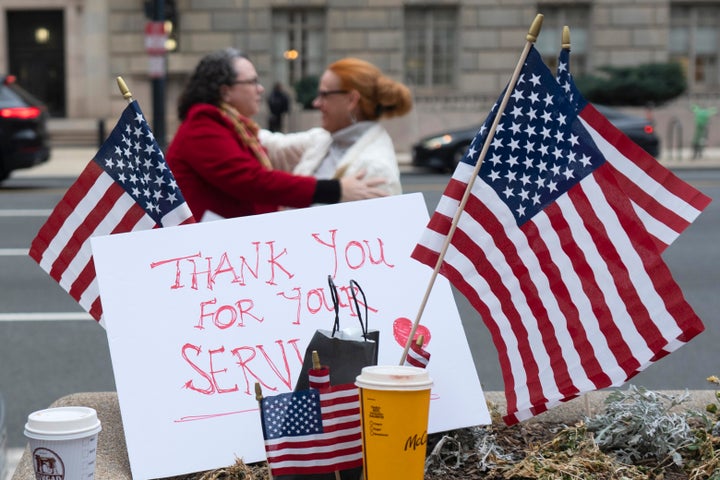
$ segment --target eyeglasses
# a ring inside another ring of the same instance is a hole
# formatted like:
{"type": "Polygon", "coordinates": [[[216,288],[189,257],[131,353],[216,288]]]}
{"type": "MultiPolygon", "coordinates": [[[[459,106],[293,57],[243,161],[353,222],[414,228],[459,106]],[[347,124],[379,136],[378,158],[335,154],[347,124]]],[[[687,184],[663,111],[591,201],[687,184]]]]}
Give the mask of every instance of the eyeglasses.
{"type": "Polygon", "coordinates": [[[332,95],[339,94],[346,94],[350,92],[347,90],[338,89],[340,90],[328,90],[324,91],[320,90],[317,91],[316,98],[322,99],[326,99],[328,97],[332,95]]]}
{"type": "Polygon", "coordinates": [[[248,85],[252,85],[256,86],[260,83],[258,77],[254,77],[254,78],[242,80],[236,80],[231,84],[233,85],[237,84],[248,85]]]}

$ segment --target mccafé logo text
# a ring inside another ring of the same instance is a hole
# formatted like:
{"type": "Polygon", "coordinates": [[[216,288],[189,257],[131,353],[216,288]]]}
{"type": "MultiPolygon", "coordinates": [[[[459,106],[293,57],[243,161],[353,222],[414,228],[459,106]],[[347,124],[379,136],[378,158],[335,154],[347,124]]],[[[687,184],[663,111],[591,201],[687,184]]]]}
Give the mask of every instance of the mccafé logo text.
{"type": "Polygon", "coordinates": [[[406,451],[410,449],[415,450],[420,446],[425,447],[427,443],[427,433],[425,430],[419,437],[416,433],[408,438],[405,443],[404,450],[406,451]]]}

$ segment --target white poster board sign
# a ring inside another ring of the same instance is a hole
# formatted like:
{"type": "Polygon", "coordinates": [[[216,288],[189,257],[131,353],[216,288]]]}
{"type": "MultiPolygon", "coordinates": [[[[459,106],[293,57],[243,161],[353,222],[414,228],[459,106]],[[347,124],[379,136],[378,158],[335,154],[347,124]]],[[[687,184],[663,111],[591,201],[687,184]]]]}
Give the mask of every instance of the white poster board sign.
{"type": "MultiPolygon", "coordinates": [[[[265,396],[291,391],[299,375],[307,343],[317,329],[330,329],[335,318],[326,280],[330,273],[340,290],[341,327],[356,327],[357,321],[349,306],[347,287],[351,279],[359,283],[368,299],[370,328],[380,330],[380,364],[399,364],[407,336],[429,284],[432,270],[409,257],[429,218],[421,193],[297,210],[258,216],[94,238],[92,246],[133,479],[164,477],[232,465],[237,457],[249,463],[265,460],[259,412],[253,385],[259,381],[265,396]]],[[[430,340],[426,348],[433,355],[428,368],[433,381],[429,433],[490,423],[489,414],[449,283],[438,276],[418,328],[430,340]]]]}

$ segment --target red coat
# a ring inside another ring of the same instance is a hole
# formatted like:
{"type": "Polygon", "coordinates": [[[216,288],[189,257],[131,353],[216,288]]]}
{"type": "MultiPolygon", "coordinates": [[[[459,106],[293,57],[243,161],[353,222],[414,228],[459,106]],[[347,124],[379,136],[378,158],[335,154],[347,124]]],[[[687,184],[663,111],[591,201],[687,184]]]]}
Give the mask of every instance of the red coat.
{"type": "Polygon", "coordinates": [[[180,126],[167,151],[166,158],[182,194],[197,220],[201,219],[207,210],[226,218],[244,216],[272,212],[283,206],[299,208],[311,205],[317,182],[314,177],[297,176],[281,171],[265,169],[254,155],[251,149],[241,141],[232,123],[220,113],[217,107],[207,104],[196,104],[190,109],[186,118],[180,126]]]}

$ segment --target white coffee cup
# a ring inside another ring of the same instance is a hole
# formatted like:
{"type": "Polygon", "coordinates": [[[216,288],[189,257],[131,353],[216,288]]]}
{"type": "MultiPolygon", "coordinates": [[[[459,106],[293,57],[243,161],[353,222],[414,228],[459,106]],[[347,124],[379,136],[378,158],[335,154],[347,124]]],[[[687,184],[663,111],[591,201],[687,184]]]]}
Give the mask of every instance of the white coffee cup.
{"type": "Polygon", "coordinates": [[[31,413],[28,417],[24,432],[30,443],[31,460],[36,480],[92,480],[94,476],[98,435],[101,430],[101,424],[94,409],[80,406],[70,406],[45,409],[31,413]]]}

